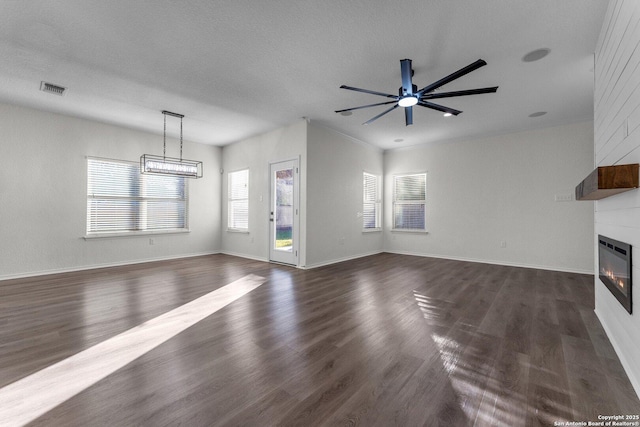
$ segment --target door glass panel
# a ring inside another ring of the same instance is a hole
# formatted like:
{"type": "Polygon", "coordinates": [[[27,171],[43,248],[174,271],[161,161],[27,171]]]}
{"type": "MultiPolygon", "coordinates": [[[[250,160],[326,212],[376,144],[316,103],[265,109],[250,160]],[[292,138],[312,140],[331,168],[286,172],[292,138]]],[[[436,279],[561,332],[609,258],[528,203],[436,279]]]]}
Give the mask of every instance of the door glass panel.
{"type": "Polygon", "coordinates": [[[293,210],[294,192],[294,177],[293,168],[278,170],[275,173],[275,220],[274,224],[275,228],[275,245],[274,249],[280,251],[292,252],[293,248],[293,224],[294,214],[293,210]]]}

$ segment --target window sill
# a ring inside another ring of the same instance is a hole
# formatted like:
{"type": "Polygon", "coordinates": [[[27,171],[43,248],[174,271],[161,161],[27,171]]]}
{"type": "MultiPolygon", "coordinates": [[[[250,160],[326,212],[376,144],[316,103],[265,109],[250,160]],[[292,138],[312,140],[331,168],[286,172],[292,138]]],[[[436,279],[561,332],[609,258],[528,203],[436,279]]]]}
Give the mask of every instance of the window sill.
{"type": "Polygon", "coordinates": [[[405,233],[424,234],[428,234],[428,230],[410,229],[391,229],[390,231],[393,233],[405,233]]]}
{"type": "Polygon", "coordinates": [[[182,229],[178,230],[169,230],[147,231],[123,232],[116,232],[94,233],[88,234],[83,237],[86,240],[100,239],[104,238],[125,237],[131,237],[144,236],[155,235],[178,234],[183,234],[190,233],[189,229],[185,230],[182,229]]]}
{"type": "Polygon", "coordinates": [[[364,229],[363,228],[362,233],[370,233],[381,232],[383,231],[382,228],[372,228],[368,229],[364,229]]]}
{"type": "Polygon", "coordinates": [[[230,233],[248,234],[250,234],[250,232],[247,228],[247,230],[241,229],[236,229],[228,228],[226,231],[230,233]]]}

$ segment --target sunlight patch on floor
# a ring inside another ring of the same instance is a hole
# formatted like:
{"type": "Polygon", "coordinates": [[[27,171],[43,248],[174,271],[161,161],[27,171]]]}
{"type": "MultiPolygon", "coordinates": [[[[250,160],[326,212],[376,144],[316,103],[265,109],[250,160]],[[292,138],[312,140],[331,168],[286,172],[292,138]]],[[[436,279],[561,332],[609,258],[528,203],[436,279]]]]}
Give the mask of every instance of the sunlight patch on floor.
{"type": "Polygon", "coordinates": [[[50,366],[32,374],[0,389],[0,426],[22,426],[32,421],[170,339],[263,284],[267,280],[259,276],[250,274],[179,307],[50,366]]]}
{"type": "Polygon", "coordinates": [[[461,349],[459,344],[455,341],[436,334],[432,334],[432,339],[438,348],[443,366],[446,372],[451,375],[456,371],[460,363],[460,357],[461,349]]]}

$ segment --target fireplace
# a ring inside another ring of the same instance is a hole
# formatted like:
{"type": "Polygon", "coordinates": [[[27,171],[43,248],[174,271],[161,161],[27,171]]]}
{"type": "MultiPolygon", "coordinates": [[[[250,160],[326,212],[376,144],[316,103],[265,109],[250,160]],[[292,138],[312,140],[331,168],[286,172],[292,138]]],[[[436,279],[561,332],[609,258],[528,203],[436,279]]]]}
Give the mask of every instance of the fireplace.
{"type": "Polygon", "coordinates": [[[599,276],[602,281],[616,298],[631,315],[632,312],[632,274],[631,245],[600,235],[598,235],[599,276]]]}

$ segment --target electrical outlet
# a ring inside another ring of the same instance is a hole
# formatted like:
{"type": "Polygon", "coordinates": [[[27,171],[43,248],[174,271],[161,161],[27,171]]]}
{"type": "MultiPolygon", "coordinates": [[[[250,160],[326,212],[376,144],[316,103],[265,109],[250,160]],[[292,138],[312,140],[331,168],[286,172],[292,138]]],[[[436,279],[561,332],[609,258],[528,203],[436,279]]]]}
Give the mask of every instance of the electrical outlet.
{"type": "Polygon", "coordinates": [[[500,247],[502,248],[506,248],[507,246],[506,240],[505,242],[504,240],[500,242],[500,247]]]}
{"type": "Polygon", "coordinates": [[[149,238],[149,245],[155,245],[155,242],[153,238],[149,238]]]}

